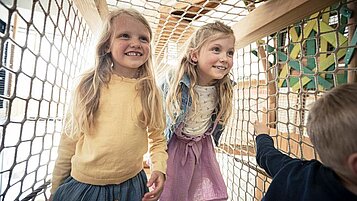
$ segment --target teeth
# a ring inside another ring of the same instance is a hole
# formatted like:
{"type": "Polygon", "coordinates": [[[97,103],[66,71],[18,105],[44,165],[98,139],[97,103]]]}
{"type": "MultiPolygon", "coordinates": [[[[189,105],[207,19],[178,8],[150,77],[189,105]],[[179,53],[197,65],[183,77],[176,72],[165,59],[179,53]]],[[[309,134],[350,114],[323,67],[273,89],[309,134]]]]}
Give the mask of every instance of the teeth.
{"type": "Polygon", "coordinates": [[[127,53],[126,54],[126,55],[131,56],[140,56],[143,54],[136,52],[129,52],[127,53]]]}
{"type": "Polygon", "coordinates": [[[215,68],[222,70],[226,70],[228,68],[221,66],[215,66],[215,68]]]}

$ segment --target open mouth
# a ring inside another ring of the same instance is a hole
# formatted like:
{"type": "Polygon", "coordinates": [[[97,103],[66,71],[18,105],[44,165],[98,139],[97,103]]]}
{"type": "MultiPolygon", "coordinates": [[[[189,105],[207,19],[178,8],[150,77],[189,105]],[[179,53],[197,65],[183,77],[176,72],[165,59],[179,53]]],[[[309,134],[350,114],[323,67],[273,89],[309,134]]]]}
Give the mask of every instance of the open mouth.
{"type": "Polygon", "coordinates": [[[130,56],[142,56],[143,54],[139,52],[128,52],[126,53],[125,54],[125,55],[130,56]]]}
{"type": "Polygon", "coordinates": [[[213,66],[213,67],[218,69],[221,70],[226,70],[227,68],[228,67],[220,66],[213,66]]]}

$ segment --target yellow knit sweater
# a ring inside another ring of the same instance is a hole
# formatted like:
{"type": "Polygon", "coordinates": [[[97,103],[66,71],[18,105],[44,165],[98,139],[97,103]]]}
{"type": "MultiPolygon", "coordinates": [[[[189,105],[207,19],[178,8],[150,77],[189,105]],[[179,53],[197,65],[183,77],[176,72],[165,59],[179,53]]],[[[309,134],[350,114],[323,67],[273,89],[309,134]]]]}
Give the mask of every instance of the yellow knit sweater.
{"type": "Polygon", "coordinates": [[[151,170],[166,173],[166,159],[167,161],[166,143],[163,132],[156,132],[148,133],[147,130],[140,127],[138,118],[142,108],[140,96],[136,89],[137,79],[132,79],[124,78],[113,75],[108,88],[103,86],[101,93],[99,107],[95,117],[95,122],[93,127],[90,132],[83,135],[77,140],[73,140],[64,134],[61,135],[61,140],[58,149],[58,155],[53,172],[51,193],[55,192],[60,184],[70,175],[77,180],[81,182],[96,185],[119,184],[137,175],[143,168],[143,155],[148,151],[148,141],[150,144],[151,170]]]}

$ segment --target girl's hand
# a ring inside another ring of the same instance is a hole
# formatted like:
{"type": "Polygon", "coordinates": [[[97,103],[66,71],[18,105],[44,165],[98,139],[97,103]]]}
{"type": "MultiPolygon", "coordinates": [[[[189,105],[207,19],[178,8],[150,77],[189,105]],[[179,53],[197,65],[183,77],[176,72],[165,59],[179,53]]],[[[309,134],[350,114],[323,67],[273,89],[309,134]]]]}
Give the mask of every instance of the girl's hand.
{"type": "Polygon", "coordinates": [[[159,198],[163,190],[165,179],[165,175],[161,172],[157,171],[153,171],[151,174],[151,176],[147,184],[147,185],[150,189],[151,186],[153,190],[145,194],[142,200],[143,201],[157,201],[159,198]]]}

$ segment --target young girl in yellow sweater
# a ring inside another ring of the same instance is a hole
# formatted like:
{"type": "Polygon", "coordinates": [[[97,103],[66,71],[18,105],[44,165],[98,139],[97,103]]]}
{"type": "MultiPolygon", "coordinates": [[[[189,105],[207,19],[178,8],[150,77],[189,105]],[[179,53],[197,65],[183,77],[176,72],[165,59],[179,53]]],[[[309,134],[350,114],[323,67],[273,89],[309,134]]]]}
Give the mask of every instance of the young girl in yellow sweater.
{"type": "Polygon", "coordinates": [[[146,19],[137,11],[129,9],[125,10],[120,9],[110,13],[96,49],[96,66],[83,75],[75,91],[71,106],[66,118],[58,151],[58,156],[53,173],[51,195],[51,200],[58,201],[100,201],[117,200],[136,201],[143,200],[150,201],[157,200],[162,191],[165,178],[167,154],[166,149],[166,142],[163,134],[164,126],[164,119],[162,109],[162,100],[154,80],[150,42],[152,38],[152,31],[146,19]],[[148,182],[143,168],[143,156],[148,150],[149,141],[151,164],[151,177],[148,182]],[[154,187],[150,193],[148,187],[154,187]]]}

